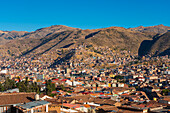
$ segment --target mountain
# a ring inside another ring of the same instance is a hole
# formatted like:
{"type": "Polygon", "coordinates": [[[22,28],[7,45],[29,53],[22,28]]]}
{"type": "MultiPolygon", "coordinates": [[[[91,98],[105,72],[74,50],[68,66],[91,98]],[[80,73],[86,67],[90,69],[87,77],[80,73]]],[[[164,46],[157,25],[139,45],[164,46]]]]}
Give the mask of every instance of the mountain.
{"type": "Polygon", "coordinates": [[[11,40],[15,39],[20,38],[27,33],[29,32],[23,31],[0,31],[0,44],[4,44],[10,40],[11,40]]]}
{"type": "Polygon", "coordinates": [[[71,30],[75,30],[79,28],[73,28],[62,25],[52,25],[54,26],[43,28],[37,29],[37,30],[33,32],[19,31],[0,31],[0,44],[5,44],[5,43],[10,41],[8,40],[19,39],[34,38],[41,38],[49,35],[52,34],[63,31],[71,30]]]}
{"type": "Polygon", "coordinates": [[[153,56],[162,55],[170,55],[170,31],[169,31],[165,33],[164,34],[159,36],[160,35],[156,36],[153,40],[144,40],[141,44],[140,48],[139,49],[139,54],[140,56],[145,55],[149,53],[152,53],[153,56]]]}
{"type": "Polygon", "coordinates": [[[146,26],[147,30],[143,30],[145,29],[140,27],[136,28],[132,28],[128,29],[121,27],[112,27],[99,29],[95,29],[89,30],[90,29],[83,30],[78,28],[74,28],[61,25],[54,25],[56,26],[45,27],[47,28],[42,28],[32,32],[23,32],[5,31],[1,31],[0,34],[0,41],[1,41],[0,45],[0,49],[1,57],[6,56],[16,56],[31,55],[35,56],[36,55],[43,55],[47,53],[52,52],[51,53],[57,49],[71,48],[75,48],[83,44],[88,45],[93,47],[102,46],[107,46],[117,51],[124,50],[129,50],[134,53],[138,53],[138,50],[141,50],[141,45],[146,41],[152,41],[152,39],[162,36],[163,30],[159,30],[164,28],[164,32],[170,28],[162,25],[157,26],[147,27],[146,26]]]}
{"type": "Polygon", "coordinates": [[[155,42],[151,48],[151,53],[154,53],[156,55],[168,55],[166,54],[170,55],[170,31],[166,33],[159,37],[155,42]]]}
{"type": "Polygon", "coordinates": [[[135,32],[124,28],[118,27],[109,27],[111,28],[100,29],[92,34],[95,34],[90,37],[91,34],[86,36],[85,39],[86,37],[86,42],[88,43],[92,43],[93,45],[100,46],[108,46],[108,47],[120,50],[129,50],[135,53],[137,52],[141,42],[144,40],[150,40],[151,38],[150,39],[150,34],[146,34],[138,32],[135,32]]]}
{"type": "Polygon", "coordinates": [[[45,53],[53,49],[58,49],[62,48],[75,47],[81,44],[91,45],[95,47],[96,46],[106,46],[119,50],[129,50],[133,52],[137,53],[140,44],[143,40],[147,40],[151,39],[148,34],[139,32],[135,32],[124,28],[118,27],[113,27],[101,29],[89,30],[84,30],[66,27],[65,26],[63,31],[63,26],[62,29],[56,30],[56,32],[48,34],[44,31],[49,31],[49,28],[45,28],[38,30],[23,37],[15,40],[12,40],[3,45],[0,46],[0,52],[2,52],[7,55],[7,54],[16,55],[14,56],[24,55],[28,54],[33,53],[37,55],[45,53]]]}
{"type": "Polygon", "coordinates": [[[158,34],[166,33],[169,29],[170,31],[170,27],[166,26],[165,26],[161,24],[162,25],[153,26],[145,27],[141,26],[134,28],[128,28],[133,31],[137,31],[147,33],[145,32],[156,33],[160,33],[158,34]]]}

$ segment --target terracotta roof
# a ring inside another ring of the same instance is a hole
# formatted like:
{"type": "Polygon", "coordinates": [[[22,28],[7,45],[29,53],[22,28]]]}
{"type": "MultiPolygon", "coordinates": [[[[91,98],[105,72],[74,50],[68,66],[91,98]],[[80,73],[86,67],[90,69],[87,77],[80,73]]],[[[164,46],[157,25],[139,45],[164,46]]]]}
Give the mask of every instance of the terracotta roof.
{"type": "Polygon", "coordinates": [[[143,113],[143,111],[135,111],[124,109],[119,109],[118,113],[143,113]]]}
{"type": "Polygon", "coordinates": [[[75,99],[73,98],[67,98],[69,97],[63,99],[65,100],[69,103],[73,101],[75,99]]]}
{"type": "Polygon", "coordinates": [[[109,99],[105,99],[104,102],[104,104],[108,104],[113,105],[117,102],[116,101],[109,99]]]}
{"type": "Polygon", "coordinates": [[[58,99],[44,99],[47,101],[53,104],[58,104],[58,105],[62,102],[58,102],[58,99]]]}
{"type": "Polygon", "coordinates": [[[103,109],[105,111],[110,111],[115,110],[113,111],[118,111],[118,108],[113,106],[103,105],[105,106],[101,106],[96,109],[103,109]]]}
{"type": "Polygon", "coordinates": [[[100,104],[104,104],[104,99],[95,98],[94,101],[94,103],[100,104]]]}
{"type": "Polygon", "coordinates": [[[0,105],[16,104],[21,103],[27,103],[32,101],[35,100],[35,94],[37,93],[0,93],[0,105]]]}
{"type": "Polygon", "coordinates": [[[87,100],[94,98],[89,95],[82,95],[80,96],[75,96],[74,99],[77,100],[83,100],[85,102],[89,101],[87,100]]]}

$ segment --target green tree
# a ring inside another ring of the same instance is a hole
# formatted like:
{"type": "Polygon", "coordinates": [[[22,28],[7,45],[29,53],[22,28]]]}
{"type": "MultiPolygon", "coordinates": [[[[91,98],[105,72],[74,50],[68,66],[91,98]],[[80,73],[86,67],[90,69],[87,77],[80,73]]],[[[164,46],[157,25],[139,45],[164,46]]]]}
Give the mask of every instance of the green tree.
{"type": "Polygon", "coordinates": [[[113,78],[117,80],[122,80],[124,78],[122,77],[124,76],[118,75],[113,78]]]}
{"type": "Polygon", "coordinates": [[[168,95],[168,94],[170,91],[169,89],[163,89],[162,92],[163,95],[168,95]]]}
{"type": "Polygon", "coordinates": [[[26,92],[26,87],[24,81],[17,83],[17,87],[18,87],[20,92],[26,92]]]}
{"type": "Polygon", "coordinates": [[[8,90],[16,87],[15,86],[16,84],[14,83],[16,82],[10,79],[9,78],[8,76],[4,84],[4,90],[8,90]]]}
{"type": "Polygon", "coordinates": [[[3,92],[4,90],[4,88],[2,84],[0,82],[0,92],[3,92]]]}
{"type": "Polygon", "coordinates": [[[52,83],[52,91],[55,91],[56,90],[55,85],[56,84],[52,83]]]}
{"type": "Polygon", "coordinates": [[[51,92],[56,90],[54,82],[53,84],[51,80],[47,80],[49,81],[46,81],[46,94],[49,95],[51,94],[51,92]]]}
{"type": "Polygon", "coordinates": [[[60,86],[62,90],[66,90],[65,89],[64,85],[62,85],[60,86]]]}

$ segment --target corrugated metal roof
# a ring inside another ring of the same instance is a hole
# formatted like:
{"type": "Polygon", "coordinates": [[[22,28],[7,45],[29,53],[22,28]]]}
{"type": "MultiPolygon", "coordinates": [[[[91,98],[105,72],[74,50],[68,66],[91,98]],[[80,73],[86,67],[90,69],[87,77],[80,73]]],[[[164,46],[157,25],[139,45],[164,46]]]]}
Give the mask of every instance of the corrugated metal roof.
{"type": "Polygon", "coordinates": [[[34,102],[30,102],[25,104],[18,104],[17,106],[22,108],[25,109],[29,109],[39,106],[49,104],[51,102],[43,101],[32,101],[34,102]]]}

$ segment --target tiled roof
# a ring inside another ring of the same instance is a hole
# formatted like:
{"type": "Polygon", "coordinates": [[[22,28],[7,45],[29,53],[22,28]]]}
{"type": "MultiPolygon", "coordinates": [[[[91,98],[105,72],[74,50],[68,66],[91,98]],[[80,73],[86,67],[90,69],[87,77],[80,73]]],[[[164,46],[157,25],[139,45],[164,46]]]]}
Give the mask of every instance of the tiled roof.
{"type": "Polygon", "coordinates": [[[105,111],[118,111],[118,108],[113,106],[106,105],[102,106],[101,106],[96,109],[103,109],[105,111]]]}
{"type": "Polygon", "coordinates": [[[21,103],[27,103],[32,101],[35,100],[35,94],[37,93],[0,93],[0,105],[16,104],[21,103]]]}

